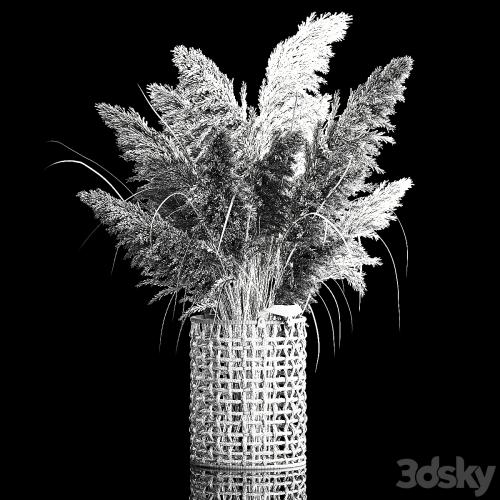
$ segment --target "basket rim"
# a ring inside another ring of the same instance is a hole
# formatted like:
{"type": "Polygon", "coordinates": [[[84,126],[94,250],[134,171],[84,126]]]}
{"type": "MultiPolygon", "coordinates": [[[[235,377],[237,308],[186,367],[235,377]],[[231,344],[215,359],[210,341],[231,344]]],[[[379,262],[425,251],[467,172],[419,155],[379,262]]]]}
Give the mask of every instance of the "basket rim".
{"type": "MultiPolygon", "coordinates": [[[[228,321],[217,320],[210,318],[205,318],[201,315],[195,315],[190,317],[191,323],[205,324],[222,325],[257,325],[259,321],[255,320],[247,320],[243,322],[242,320],[228,321]]],[[[297,318],[291,318],[287,321],[286,319],[280,320],[264,320],[265,325],[272,325],[295,324],[306,323],[306,316],[300,316],[297,318]]]]}

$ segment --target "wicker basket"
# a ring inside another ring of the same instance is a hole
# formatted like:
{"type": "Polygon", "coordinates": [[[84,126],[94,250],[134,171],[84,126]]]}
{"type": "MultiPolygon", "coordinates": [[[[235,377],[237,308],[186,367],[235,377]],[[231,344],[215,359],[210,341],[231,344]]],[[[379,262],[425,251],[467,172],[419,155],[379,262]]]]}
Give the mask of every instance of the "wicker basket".
{"type": "Polygon", "coordinates": [[[254,469],[285,468],[296,468],[304,465],[306,460],[306,325],[304,316],[287,322],[273,321],[223,322],[196,316],[191,318],[190,347],[191,372],[190,411],[190,449],[191,463],[205,467],[254,469]]]}
{"type": "Polygon", "coordinates": [[[191,500],[226,500],[230,499],[263,500],[303,500],[307,500],[306,485],[306,467],[290,470],[249,471],[221,470],[213,470],[195,467],[191,467],[190,482],[191,500]]]}

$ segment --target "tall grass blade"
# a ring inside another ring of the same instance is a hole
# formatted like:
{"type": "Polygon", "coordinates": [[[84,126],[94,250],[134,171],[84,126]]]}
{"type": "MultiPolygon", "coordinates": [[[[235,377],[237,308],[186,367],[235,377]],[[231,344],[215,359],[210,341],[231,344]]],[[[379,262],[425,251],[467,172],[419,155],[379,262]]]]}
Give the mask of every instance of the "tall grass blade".
{"type": "Polygon", "coordinates": [[[81,161],[77,160],[61,160],[48,165],[46,168],[60,164],[68,163],[72,163],[81,165],[85,167],[94,173],[108,184],[118,196],[121,200],[125,200],[124,199],[118,191],[108,179],[107,179],[100,173],[88,165],[81,161]]]}
{"type": "Polygon", "coordinates": [[[110,275],[112,275],[114,270],[118,253],[119,249],[119,247],[117,247],[115,251],[112,265],[110,273],[110,275]]]}
{"type": "MultiPolygon", "coordinates": [[[[318,298],[320,299],[324,306],[328,314],[329,319],[331,327],[332,333],[333,348],[334,354],[335,355],[336,348],[336,344],[335,331],[332,318],[329,310],[324,299],[320,296],[322,295],[318,294],[318,298]]],[[[340,314],[339,316],[339,326],[340,324],[340,314]]]]}
{"type": "Polygon", "coordinates": [[[312,308],[311,305],[308,305],[309,311],[310,311],[315,325],[317,340],[317,355],[315,367],[315,374],[317,371],[319,362],[320,352],[320,338],[319,331],[316,319],[312,308]]]}
{"type": "Polygon", "coordinates": [[[391,252],[385,241],[384,241],[380,235],[377,235],[380,240],[381,240],[387,251],[388,252],[393,265],[394,273],[396,282],[397,294],[398,319],[398,330],[400,330],[400,296],[399,283],[396,265],[391,252]]]}
{"type": "Polygon", "coordinates": [[[50,140],[46,142],[58,144],[62,146],[68,150],[76,154],[82,158],[94,164],[104,170],[108,174],[112,177],[118,182],[131,194],[133,193],[123,181],[122,181],[115,175],[107,169],[97,162],[85,156],[74,149],[68,146],[60,141],[56,140],[50,140]]]}
{"type": "MultiPolygon", "coordinates": [[[[351,308],[345,293],[344,289],[338,284],[336,280],[333,280],[333,281],[339,289],[343,296],[349,312],[350,317],[351,329],[351,333],[353,330],[353,318],[351,308]]],[[[326,283],[322,283],[326,285],[327,287],[326,283]]],[[[331,291],[330,289],[330,293],[332,293],[331,291]]]]}
{"type": "Polygon", "coordinates": [[[234,200],[236,196],[236,192],[232,198],[228,209],[223,227],[218,245],[217,250],[219,252],[228,221],[233,204],[234,200]]]}
{"type": "Polygon", "coordinates": [[[339,346],[340,348],[342,329],[342,325],[341,321],[340,308],[337,300],[334,294],[332,292],[331,294],[333,298],[337,309],[339,326],[339,346]]]}
{"type": "Polygon", "coordinates": [[[405,275],[407,278],[408,272],[409,252],[408,247],[408,243],[405,230],[404,229],[403,225],[398,217],[396,215],[396,220],[397,220],[401,229],[402,230],[405,242],[406,250],[406,258],[405,275]]]}

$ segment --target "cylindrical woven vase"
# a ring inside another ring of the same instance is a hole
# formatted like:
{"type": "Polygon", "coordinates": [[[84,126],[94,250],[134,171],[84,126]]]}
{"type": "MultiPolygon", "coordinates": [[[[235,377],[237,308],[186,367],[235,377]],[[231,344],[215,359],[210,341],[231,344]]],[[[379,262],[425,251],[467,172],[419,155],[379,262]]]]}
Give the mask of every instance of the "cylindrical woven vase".
{"type": "Polygon", "coordinates": [[[190,343],[191,382],[190,387],[190,458],[193,465],[223,469],[271,469],[296,468],[306,464],[306,319],[302,317],[288,321],[244,322],[225,322],[194,316],[191,320],[190,343]]]}
{"type": "Polygon", "coordinates": [[[243,470],[226,470],[191,467],[190,480],[191,500],[221,500],[234,499],[257,500],[307,500],[306,485],[306,467],[288,470],[267,470],[263,471],[243,470]]]}

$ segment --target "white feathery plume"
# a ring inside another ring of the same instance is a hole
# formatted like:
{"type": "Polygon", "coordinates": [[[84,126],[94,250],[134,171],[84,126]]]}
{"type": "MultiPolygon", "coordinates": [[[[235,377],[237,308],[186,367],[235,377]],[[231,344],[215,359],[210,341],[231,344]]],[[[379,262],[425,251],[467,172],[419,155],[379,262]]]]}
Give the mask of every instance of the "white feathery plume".
{"type": "Polygon", "coordinates": [[[269,148],[273,133],[293,129],[301,130],[307,139],[311,140],[314,127],[318,121],[324,121],[328,114],[331,96],[327,94],[323,95],[319,92],[320,85],[326,81],[318,73],[327,73],[329,68],[329,60],[332,56],[331,43],[342,40],[352,16],[342,13],[333,15],[329,13],[317,16],[314,12],[300,25],[297,34],[278,44],[271,54],[267,66],[266,75],[259,92],[259,113],[255,125],[255,143],[262,158],[269,148]]]}

